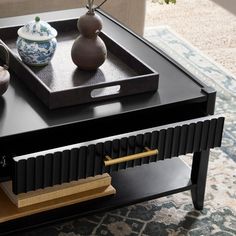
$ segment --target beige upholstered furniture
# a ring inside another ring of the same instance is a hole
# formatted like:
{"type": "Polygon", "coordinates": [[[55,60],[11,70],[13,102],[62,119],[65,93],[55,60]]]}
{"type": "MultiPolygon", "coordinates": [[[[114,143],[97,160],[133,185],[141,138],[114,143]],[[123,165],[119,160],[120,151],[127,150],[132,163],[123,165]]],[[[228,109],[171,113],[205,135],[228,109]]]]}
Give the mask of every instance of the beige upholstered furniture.
{"type": "MultiPolygon", "coordinates": [[[[67,9],[80,7],[86,5],[87,0],[51,0],[47,1],[31,0],[0,0],[0,18],[3,17],[22,15],[41,12],[67,9]]],[[[116,18],[136,32],[136,33],[141,34],[143,33],[145,14],[145,0],[109,0],[104,4],[103,9],[114,17],[116,18]]],[[[96,3],[97,5],[102,0],[97,0],[96,3]]]]}

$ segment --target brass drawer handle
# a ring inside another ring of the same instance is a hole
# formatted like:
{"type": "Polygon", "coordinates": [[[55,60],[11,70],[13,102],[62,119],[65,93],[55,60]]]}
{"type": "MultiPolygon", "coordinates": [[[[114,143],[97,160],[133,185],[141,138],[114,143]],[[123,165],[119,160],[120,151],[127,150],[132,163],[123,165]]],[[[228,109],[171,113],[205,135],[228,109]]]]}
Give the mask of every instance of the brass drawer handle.
{"type": "Polygon", "coordinates": [[[114,159],[113,160],[110,156],[106,155],[105,158],[104,162],[105,166],[110,166],[116,164],[125,162],[133,160],[139,159],[150,156],[156,155],[158,154],[158,150],[157,149],[151,150],[149,148],[145,147],[145,151],[141,153],[134,154],[122,157],[114,159]]]}

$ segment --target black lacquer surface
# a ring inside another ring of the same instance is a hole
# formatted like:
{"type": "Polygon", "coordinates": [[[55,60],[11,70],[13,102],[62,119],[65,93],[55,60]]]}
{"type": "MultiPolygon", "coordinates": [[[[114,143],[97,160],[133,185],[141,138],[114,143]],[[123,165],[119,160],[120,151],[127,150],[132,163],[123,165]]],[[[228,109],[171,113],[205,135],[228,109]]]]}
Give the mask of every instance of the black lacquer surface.
{"type": "MultiPolygon", "coordinates": [[[[128,30],[102,12],[101,13],[104,23],[104,32],[109,34],[119,43],[160,73],[159,89],[156,93],[136,95],[97,103],[77,106],[50,111],[44,106],[16,75],[12,75],[10,88],[0,101],[0,158],[6,160],[7,166],[0,168],[0,181],[4,181],[12,178],[13,163],[12,157],[21,155],[107,137],[105,144],[100,143],[72,149],[68,153],[68,149],[60,153],[47,153],[47,159],[42,155],[37,156],[35,163],[30,159],[29,163],[19,162],[22,167],[19,171],[29,171],[26,175],[19,175],[20,181],[28,182],[31,189],[33,182],[29,179],[30,175],[37,175],[35,182],[35,188],[61,181],[76,178],[84,178],[91,174],[102,172],[103,168],[100,162],[95,162],[101,153],[109,153],[113,157],[129,155],[142,149],[140,144],[150,144],[150,149],[159,148],[159,154],[154,156],[117,165],[107,168],[107,172],[111,172],[112,182],[117,191],[117,195],[107,198],[94,200],[57,209],[2,223],[0,229],[0,235],[11,233],[16,236],[19,230],[40,226],[54,222],[112,209],[123,206],[191,189],[193,203],[196,209],[201,210],[203,206],[209,154],[209,149],[221,145],[224,118],[204,117],[205,122],[201,123],[201,117],[213,114],[216,96],[215,90],[205,85],[175,64],[160,51],[138,36],[128,30]],[[178,158],[166,159],[193,151],[192,171],[178,158]],[[180,126],[173,127],[172,123],[184,121],[180,126]],[[155,128],[139,134],[138,130],[151,128],[155,128]],[[118,135],[117,140],[112,141],[109,136],[118,135]],[[121,169],[135,166],[140,164],[144,165],[126,170],[121,169]],[[84,168],[85,162],[87,166],[94,165],[92,169],[84,168]],[[45,164],[47,167],[44,173],[40,171],[45,164]],[[124,135],[128,132],[135,132],[132,136],[124,135]],[[187,120],[197,118],[193,124],[187,120]],[[155,164],[146,164],[157,160],[161,160],[155,164]],[[162,125],[166,125],[165,129],[157,129],[162,125]],[[36,166],[35,174],[30,171],[36,166]],[[52,174],[52,178],[48,175],[50,170],[52,174]],[[66,163],[69,154],[70,162],[66,163]],[[78,168],[72,169],[73,164],[78,168]],[[57,167],[61,172],[56,171],[57,167]]],[[[76,9],[66,11],[40,14],[41,18],[47,21],[53,21],[76,18],[83,14],[85,10],[76,9]]],[[[21,25],[35,17],[31,15],[20,17],[0,19],[0,27],[21,25]]],[[[5,28],[0,30],[0,39],[3,35],[8,35],[9,31],[5,28]]],[[[29,186],[21,185],[19,191],[24,191],[29,186]]],[[[15,172],[17,176],[18,165],[15,172]]]]}
{"type": "MultiPolygon", "coordinates": [[[[69,124],[74,122],[79,123],[83,121],[94,120],[105,117],[117,116],[124,113],[153,108],[159,108],[165,105],[177,104],[181,104],[188,101],[192,103],[201,103],[207,101],[206,93],[202,92],[202,86],[197,83],[188,75],[172,63],[167,61],[164,56],[158,53],[139,39],[128,32],[123,28],[115,24],[109,19],[102,17],[104,22],[104,32],[110,34],[118,42],[123,46],[129,49],[131,53],[136,55],[145,62],[160,73],[160,80],[158,93],[137,95],[102,102],[83,105],[51,111],[44,107],[41,103],[26,87],[17,76],[12,75],[11,86],[3,98],[4,102],[4,106],[1,112],[0,137],[5,137],[11,135],[21,134],[27,132],[45,129],[59,125],[69,124]]],[[[71,10],[56,14],[43,14],[45,20],[49,19],[54,20],[64,17],[77,17],[84,12],[80,10],[71,10]]],[[[0,27],[7,25],[12,25],[23,24],[23,22],[29,20],[33,16],[26,16],[23,18],[18,17],[8,19],[0,20],[0,27]]]]}
{"type": "MultiPolygon", "coordinates": [[[[158,87],[159,76],[158,73],[144,63],[133,54],[129,53],[128,49],[121,46],[107,34],[102,31],[99,35],[104,42],[107,48],[107,58],[102,66],[93,71],[87,71],[81,70],[72,62],[71,55],[71,49],[74,41],[79,35],[77,28],[77,18],[71,20],[57,21],[50,24],[55,27],[58,32],[57,41],[57,49],[52,59],[48,65],[42,67],[36,66],[26,66],[20,59],[16,47],[16,35],[19,27],[11,27],[0,29],[0,35],[3,42],[9,47],[10,54],[10,66],[12,70],[26,85],[49,109],[53,109],[98,101],[147,92],[156,91],[158,87]]],[[[0,54],[0,59],[4,56],[0,54]]]]}
{"type": "Polygon", "coordinates": [[[189,190],[194,187],[190,180],[190,168],[178,158],[173,158],[173,159],[129,169],[118,172],[111,173],[112,179],[112,185],[117,189],[117,194],[113,196],[97,199],[78,204],[73,205],[22,218],[15,220],[2,223],[0,227],[0,235],[7,235],[11,232],[13,236],[18,235],[20,230],[52,224],[54,222],[58,222],[72,219],[74,218],[109,210],[128,205],[175,193],[181,191],[189,190]]]}
{"type": "Polygon", "coordinates": [[[104,140],[100,139],[88,143],[62,147],[55,150],[49,150],[44,152],[34,153],[13,158],[14,162],[13,171],[13,192],[17,194],[68,182],[105,173],[110,173],[131,167],[138,166],[149,163],[191,153],[194,151],[197,152],[220,146],[221,142],[224,122],[224,117],[212,117],[212,119],[204,118],[205,119],[192,120],[187,123],[178,123],[171,125],[153,128],[152,130],[143,130],[138,133],[124,134],[121,136],[110,137],[104,140]],[[129,161],[111,166],[105,167],[103,160],[107,155],[114,159],[134,154],[145,152],[145,147],[158,150],[159,154],[140,159],[129,161]],[[44,177],[39,184],[38,172],[44,177]],[[43,156],[43,165],[37,162],[38,157],[41,160],[43,156]],[[178,133],[178,136],[173,134],[178,133]]]}
{"type": "MultiPolygon", "coordinates": [[[[148,65],[160,73],[159,90],[154,93],[147,93],[119,98],[109,100],[53,110],[47,109],[31,91],[27,87],[18,76],[12,73],[11,83],[9,89],[0,100],[1,104],[0,113],[0,141],[1,151],[0,156],[7,160],[7,167],[1,170],[0,177],[0,181],[9,179],[11,175],[11,158],[16,155],[20,155],[72,144],[114,135],[157,126],[174,122],[200,117],[208,114],[212,114],[214,110],[215,91],[207,87],[196,79],[186,73],[145,41],[102,13],[98,13],[102,16],[104,24],[104,33],[111,35],[113,40],[117,41],[122,47],[126,48],[148,65]]],[[[13,37],[7,27],[21,25],[32,19],[32,15],[22,17],[14,17],[0,20],[0,38],[7,38],[8,33],[12,39],[13,37]]],[[[78,9],[67,11],[41,14],[41,18],[50,21],[54,21],[55,28],[59,19],[75,18],[84,13],[84,10],[78,9]]]]}

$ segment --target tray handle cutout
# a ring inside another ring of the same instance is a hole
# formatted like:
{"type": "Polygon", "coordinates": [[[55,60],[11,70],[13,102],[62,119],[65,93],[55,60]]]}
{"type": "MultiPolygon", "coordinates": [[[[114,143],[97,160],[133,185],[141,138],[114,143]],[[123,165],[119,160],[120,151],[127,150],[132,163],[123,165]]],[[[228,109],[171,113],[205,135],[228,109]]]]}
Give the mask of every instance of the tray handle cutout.
{"type": "Polygon", "coordinates": [[[145,151],[141,153],[134,154],[122,157],[114,159],[111,157],[107,155],[105,156],[104,163],[105,166],[109,166],[121,163],[138,159],[144,158],[150,156],[157,155],[158,153],[158,149],[150,150],[149,148],[145,147],[144,146],[145,151]]]}
{"type": "Polygon", "coordinates": [[[93,89],[90,94],[91,98],[96,98],[108,96],[115,95],[120,93],[121,86],[119,85],[113,85],[115,86],[111,86],[99,88],[93,89]]]}

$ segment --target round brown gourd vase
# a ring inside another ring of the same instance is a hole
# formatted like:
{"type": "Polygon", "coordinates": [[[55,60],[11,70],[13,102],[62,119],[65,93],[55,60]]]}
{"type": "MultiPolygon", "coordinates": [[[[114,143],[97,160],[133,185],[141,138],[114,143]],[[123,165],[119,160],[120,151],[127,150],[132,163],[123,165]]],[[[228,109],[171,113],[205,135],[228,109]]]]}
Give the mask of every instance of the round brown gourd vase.
{"type": "Polygon", "coordinates": [[[86,70],[95,70],[103,64],[106,59],[107,55],[107,50],[105,44],[102,39],[98,35],[102,28],[102,21],[100,17],[93,12],[88,11],[85,15],[81,16],[78,21],[77,25],[80,35],[75,41],[72,47],[71,52],[71,56],[73,61],[75,65],[77,65],[79,69],[86,70]]]}
{"type": "Polygon", "coordinates": [[[7,90],[9,85],[10,79],[10,73],[8,72],[9,64],[9,58],[10,58],[8,50],[4,45],[0,44],[0,50],[2,50],[2,48],[5,52],[5,64],[2,66],[0,66],[0,96],[2,96],[7,90]]]}

